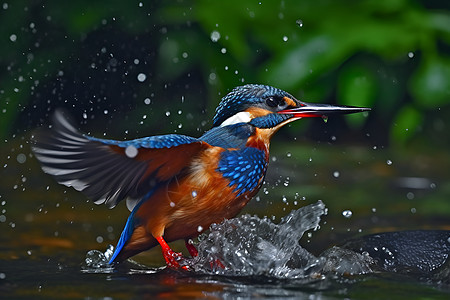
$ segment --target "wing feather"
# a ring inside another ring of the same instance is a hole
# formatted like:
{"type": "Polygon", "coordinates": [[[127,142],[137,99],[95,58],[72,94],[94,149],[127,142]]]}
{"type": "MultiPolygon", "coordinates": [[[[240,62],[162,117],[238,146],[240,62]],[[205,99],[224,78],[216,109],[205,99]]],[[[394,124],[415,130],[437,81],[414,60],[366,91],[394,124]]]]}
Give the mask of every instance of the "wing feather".
{"type": "Polygon", "coordinates": [[[129,141],[119,141],[100,139],[87,136],[79,132],[66,117],[62,111],[56,111],[53,117],[53,125],[51,130],[42,129],[33,136],[34,144],[32,148],[35,157],[40,161],[43,171],[54,176],[58,182],[82,192],[97,204],[104,203],[112,208],[123,199],[128,198],[127,205],[130,209],[150,192],[154,187],[164,183],[180,173],[189,165],[191,160],[203,150],[211,146],[205,142],[191,137],[173,134],[143,138],[129,141]],[[127,155],[128,147],[134,147],[137,152],[134,156],[127,155]]]}

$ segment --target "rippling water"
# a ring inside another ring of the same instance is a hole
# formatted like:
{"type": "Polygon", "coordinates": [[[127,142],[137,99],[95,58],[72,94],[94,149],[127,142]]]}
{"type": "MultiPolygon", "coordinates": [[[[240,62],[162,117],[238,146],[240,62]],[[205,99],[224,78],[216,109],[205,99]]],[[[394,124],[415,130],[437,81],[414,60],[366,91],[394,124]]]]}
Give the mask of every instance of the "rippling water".
{"type": "MultiPolygon", "coordinates": [[[[267,181],[257,199],[252,200],[246,210],[248,214],[215,225],[195,243],[200,252],[197,258],[185,258],[181,263],[191,266],[189,271],[178,271],[165,268],[159,246],[135,257],[131,261],[107,267],[105,260],[113,249],[107,245],[116,243],[128,214],[124,206],[111,210],[88,203],[83,195],[57,185],[52,178],[43,175],[37,163],[31,158],[13,152],[21,145],[9,145],[5,157],[9,157],[1,170],[0,197],[0,299],[80,299],[205,298],[306,298],[317,299],[340,298],[384,298],[388,295],[399,298],[409,296],[447,299],[449,295],[449,264],[435,266],[425,273],[408,267],[383,270],[370,256],[343,242],[349,238],[359,238],[375,233],[408,229],[448,229],[448,172],[440,172],[441,168],[448,170],[446,163],[447,153],[436,153],[427,158],[380,152],[363,152],[357,149],[332,149],[311,150],[310,146],[291,152],[296,153],[271,162],[267,181]],[[417,178],[407,177],[415,172],[410,167],[425,162],[430,166],[439,167],[427,180],[421,179],[422,189],[417,188],[417,178]],[[386,165],[387,158],[394,162],[386,165]]],[[[175,251],[184,250],[184,245],[173,243],[175,251]]],[[[406,235],[406,241],[415,238],[406,235]]]]}
{"type": "MultiPolygon", "coordinates": [[[[432,273],[432,267],[421,273],[404,272],[406,267],[415,267],[416,262],[419,268],[432,263],[432,259],[422,262],[426,257],[419,258],[418,262],[402,261],[389,266],[391,273],[387,272],[379,265],[384,263],[375,261],[380,257],[371,257],[367,251],[361,253],[342,247],[334,246],[317,256],[313,255],[298,243],[308,230],[319,230],[321,218],[328,212],[323,202],[318,202],[292,211],[276,224],[268,218],[260,218],[256,216],[245,215],[211,226],[209,233],[200,235],[197,245],[200,254],[194,258],[183,258],[180,263],[189,267],[189,271],[179,271],[162,268],[150,268],[132,261],[111,266],[107,264],[114,250],[111,245],[103,252],[94,249],[87,253],[82,272],[93,274],[109,274],[114,276],[123,271],[129,276],[141,275],[160,276],[174,276],[178,279],[189,277],[197,284],[210,283],[217,287],[225,284],[230,291],[230,285],[236,289],[230,292],[218,291],[206,292],[202,295],[236,296],[245,291],[266,296],[305,296],[308,289],[312,289],[320,295],[329,289],[337,289],[332,293],[339,293],[343,286],[351,285],[357,286],[373,280],[388,280],[397,276],[408,274],[410,278],[402,278],[402,284],[407,284],[409,280],[418,280],[426,284],[438,286],[445,290],[450,288],[448,276],[450,270],[448,262],[443,264],[447,259],[450,252],[450,232],[443,231],[437,232],[444,237],[440,240],[434,236],[430,239],[444,248],[441,253],[437,252],[429,255],[441,255],[434,266],[440,271],[432,273]]],[[[387,239],[379,240],[379,244],[368,244],[365,238],[349,242],[349,246],[356,244],[369,247],[383,247],[385,252],[393,256],[385,245],[396,245],[388,235],[387,239]]],[[[413,232],[398,233],[399,238],[403,235],[408,238],[420,236],[413,232]]],[[[398,253],[407,256],[409,253],[398,253]]],[[[390,248],[395,252],[397,248],[390,248]]],[[[409,241],[404,242],[410,246],[409,241]]]]}

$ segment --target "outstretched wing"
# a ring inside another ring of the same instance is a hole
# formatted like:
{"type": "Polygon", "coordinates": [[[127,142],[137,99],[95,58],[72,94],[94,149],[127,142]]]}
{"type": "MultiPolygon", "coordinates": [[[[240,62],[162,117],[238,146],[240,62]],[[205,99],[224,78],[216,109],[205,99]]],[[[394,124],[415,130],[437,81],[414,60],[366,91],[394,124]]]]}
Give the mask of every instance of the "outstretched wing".
{"type": "Polygon", "coordinates": [[[83,135],[67,120],[61,111],[56,111],[53,117],[53,126],[51,130],[40,130],[33,137],[34,144],[32,148],[37,159],[41,162],[44,172],[53,175],[58,182],[82,192],[97,204],[104,203],[113,208],[118,202],[125,198],[131,199],[131,203],[127,203],[128,208],[132,209],[137,202],[150,193],[154,188],[180,173],[200,151],[209,147],[207,143],[191,137],[179,135],[167,135],[155,136],[127,141],[119,141],[99,139],[83,135]]]}

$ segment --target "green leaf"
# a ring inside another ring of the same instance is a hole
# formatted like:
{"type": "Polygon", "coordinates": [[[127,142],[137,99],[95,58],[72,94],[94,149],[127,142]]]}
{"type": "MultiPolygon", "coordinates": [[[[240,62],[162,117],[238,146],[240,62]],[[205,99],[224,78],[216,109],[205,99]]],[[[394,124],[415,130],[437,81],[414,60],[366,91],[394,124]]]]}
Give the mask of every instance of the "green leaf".
{"type": "MultiPolygon", "coordinates": [[[[376,78],[372,71],[368,68],[363,66],[358,63],[355,63],[346,67],[340,72],[338,80],[338,88],[337,95],[339,104],[364,107],[372,107],[375,101],[377,93],[377,83],[376,78]]],[[[350,126],[354,128],[360,128],[366,119],[365,114],[355,114],[353,115],[349,115],[346,119],[350,126]]]]}
{"type": "Polygon", "coordinates": [[[433,58],[425,61],[413,76],[409,87],[416,103],[422,107],[429,108],[436,108],[450,103],[450,60],[447,58],[442,57],[438,58],[433,58]]]}
{"type": "Polygon", "coordinates": [[[342,59],[346,51],[342,49],[341,45],[329,37],[324,36],[318,36],[298,45],[287,53],[283,53],[279,58],[272,61],[267,68],[271,71],[263,75],[265,81],[271,83],[275,83],[282,88],[291,89],[297,86],[301,86],[305,81],[311,77],[317,76],[326,69],[331,68],[342,59]],[[333,51],[328,50],[333,48],[333,51]]]}
{"type": "Polygon", "coordinates": [[[391,140],[396,143],[404,143],[413,137],[416,132],[420,129],[423,121],[423,116],[420,111],[411,105],[409,105],[402,108],[398,113],[392,125],[391,130],[391,140]]]}

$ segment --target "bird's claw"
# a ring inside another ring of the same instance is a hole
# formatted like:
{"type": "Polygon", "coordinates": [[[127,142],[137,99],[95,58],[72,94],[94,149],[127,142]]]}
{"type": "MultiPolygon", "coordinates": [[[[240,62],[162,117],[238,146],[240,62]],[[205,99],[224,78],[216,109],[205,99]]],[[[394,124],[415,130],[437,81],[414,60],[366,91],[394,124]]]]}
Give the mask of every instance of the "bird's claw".
{"type": "Polygon", "coordinates": [[[171,250],[170,250],[163,253],[164,258],[168,267],[170,268],[177,269],[181,269],[179,268],[186,270],[188,269],[187,266],[181,266],[179,262],[179,261],[183,259],[182,253],[178,252],[175,252],[171,250]]]}
{"type": "Polygon", "coordinates": [[[225,269],[225,267],[223,263],[218,259],[214,259],[216,260],[210,262],[210,265],[211,269],[215,269],[219,268],[221,269],[225,269]]]}

